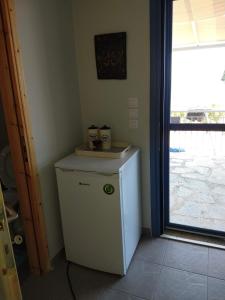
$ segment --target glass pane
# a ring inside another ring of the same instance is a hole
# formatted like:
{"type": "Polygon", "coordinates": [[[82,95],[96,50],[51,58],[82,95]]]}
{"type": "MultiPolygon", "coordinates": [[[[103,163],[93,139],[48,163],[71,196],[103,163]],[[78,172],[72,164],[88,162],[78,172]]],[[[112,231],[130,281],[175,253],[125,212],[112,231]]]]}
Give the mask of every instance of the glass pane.
{"type": "Polygon", "coordinates": [[[225,0],[185,0],[174,1],[173,20],[173,42],[172,65],[171,108],[171,113],[170,118],[172,123],[225,123],[225,77],[223,76],[225,69],[225,0]]]}
{"type": "Polygon", "coordinates": [[[190,132],[182,131],[172,131],[170,134],[170,222],[173,223],[221,231],[225,231],[225,132],[214,132],[194,131],[190,132]]]}

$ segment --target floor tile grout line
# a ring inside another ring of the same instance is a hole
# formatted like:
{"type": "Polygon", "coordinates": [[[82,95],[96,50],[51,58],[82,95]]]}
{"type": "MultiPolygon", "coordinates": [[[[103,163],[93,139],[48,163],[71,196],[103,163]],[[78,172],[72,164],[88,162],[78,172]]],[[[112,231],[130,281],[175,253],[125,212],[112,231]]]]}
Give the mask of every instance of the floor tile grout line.
{"type": "Polygon", "coordinates": [[[164,265],[164,267],[165,267],[179,271],[190,273],[196,275],[204,276],[206,277],[209,275],[205,274],[196,272],[186,270],[181,268],[177,268],[172,266],[164,265]]]}
{"type": "Polygon", "coordinates": [[[208,281],[209,275],[208,277],[209,273],[209,246],[208,248],[208,252],[207,255],[208,255],[207,259],[208,257],[207,262],[207,300],[208,300],[208,281]]]}
{"type": "Polygon", "coordinates": [[[168,240],[165,246],[164,252],[162,260],[162,265],[161,263],[160,268],[161,266],[158,279],[156,286],[155,291],[153,295],[153,300],[155,300],[157,295],[158,295],[158,293],[160,289],[160,281],[162,272],[165,265],[165,262],[167,251],[170,245],[170,243],[168,240]]]}
{"type": "Polygon", "coordinates": [[[141,258],[135,258],[135,260],[139,260],[144,261],[148,263],[149,263],[160,266],[165,267],[171,268],[177,270],[186,272],[196,274],[196,275],[209,276],[206,274],[200,273],[186,270],[181,268],[174,267],[169,265],[158,263],[145,259],[141,258]]]}
{"type": "Polygon", "coordinates": [[[176,270],[186,272],[193,274],[202,276],[216,279],[220,280],[225,281],[225,278],[222,278],[214,276],[209,276],[208,274],[204,274],[190,271],[183,269],[176,268],[171,266],[165,265],[163,266],[169,268],[176,270]]]}
{"type": "Polygon", "coordinates": [[[210,250],[208,246],[208,253],[207,266],[207,277],[209,274],[209,258],[210,260],[209,256],[209,252],[210,250]]]}
{"type": "Polygon", "coordinates": [[[207,277],[207,300],[208,300],[208,275],[207,277]]]}
{"type": "Polygon", "coordinates": [[[207,274],[200,273],[186,270],[184,269],[178,268],[163,264],[158,263],[148,260],[141,258],[135,258],[135,260],[139,260],[144,261],[148,263],[152,263],[151,264],[160,266],[169,268],[180,271],[191,273],[197,275],[203,276],[216,279],[220,280],[225,281],[225,278],[218,277],[207,274]]]}
{"type": "Polygon", "coordinates": [[[167,241],[165,248],[165,249],[162,261],[162,265],[166,265],[165,264],[167,252],[171,244],[170,241],[167,241]]]}
{"type": "Polygon", "coordinates": [[[225,278],[215,277],[217,276],[211,276],[207,275],[208,278],[211,278],[223,281],[225,281],[225,278]]]}
{"type": "Polygon", "coordinates": [[[122,289],[116,288],[111,287],[110,289],[109,287],[110,290],[117,291],[124,293],[131,296],[136,297],[143,300],[150,300],[148,298],[144,298],[140,296],[126,291],[122,289]]]}
{"type": "Polygon", "coordinates": [[[159,266],[161,267],[160,270],[158,277],[158,280],[156,285],[155,290],[153,294],[153,300],[155,300],[156,296],[157,295],[159,290],[160,282],[162,271],[164,266],[163,265],[159,266]]]}
{"type": "Polygon", "coordinates": [[[138,296],[132,293],[128,292],[124,290],[118,289],[119,288],[115,289],[117,288],[113,289],[115,288],[109,288],[109,290],[116,291],[123,293],[127,295],[128,295],[139,298],[140,299],[145,300],[149,300],[146,298],[144,298],[140,296],[138,296]]]}

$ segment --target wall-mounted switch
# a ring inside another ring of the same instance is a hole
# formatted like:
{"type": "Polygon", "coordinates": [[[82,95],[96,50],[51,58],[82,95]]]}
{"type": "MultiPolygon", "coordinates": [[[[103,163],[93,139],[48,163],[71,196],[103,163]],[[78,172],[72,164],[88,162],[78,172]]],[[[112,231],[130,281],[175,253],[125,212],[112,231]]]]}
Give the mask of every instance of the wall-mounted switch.
{"type": "Polygon", "coordinates": [[[138,127],[138,120],[129,120],[129,128],[132,129],[137,129],[138,127]]]}
{"type": "Polygon", "coordinates": [[[139,113],[137,108],[129,108],[128,111],[129,115],[129,119],[135,120],[133,119],[138,119],[138,117],[139,113]]]}
{"type": "Polygon", "coordinates": [[[138,108],[139,104],[138,98],[134,97],[129,97],[128,100],[128,108],[138,108]]]}

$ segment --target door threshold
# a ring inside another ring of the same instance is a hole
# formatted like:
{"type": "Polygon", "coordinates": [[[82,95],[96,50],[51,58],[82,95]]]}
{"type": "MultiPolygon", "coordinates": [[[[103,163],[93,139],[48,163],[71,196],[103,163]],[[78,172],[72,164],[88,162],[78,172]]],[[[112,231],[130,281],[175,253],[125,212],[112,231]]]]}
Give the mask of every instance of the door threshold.
{"type": "Polygon", "coordinates": [[[183,232],[176,230],[166,230],[161,236],[162,238],[189,243],[204,246],[220,249],[225,250],[225,240],[224,238],[212,237],[204,236],[199,234],[195,234],[187,232],[183,232]]]}

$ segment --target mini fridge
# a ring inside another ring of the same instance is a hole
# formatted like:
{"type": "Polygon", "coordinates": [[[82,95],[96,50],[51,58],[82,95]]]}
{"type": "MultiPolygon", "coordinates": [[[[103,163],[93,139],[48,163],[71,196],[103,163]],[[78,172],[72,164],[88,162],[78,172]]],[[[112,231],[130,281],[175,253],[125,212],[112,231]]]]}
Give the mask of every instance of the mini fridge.
{"type": "Polygon", "coordinates": [[[67,260],[94,269],[116,274],[125,275],[141,235],[140,184],[140,151],[137,147],[132,147],[123,159],[111,159],[87,157],[78,156],[73,154],[61,160],[55,164],[57,178],[63,233],[67,260]]]}

